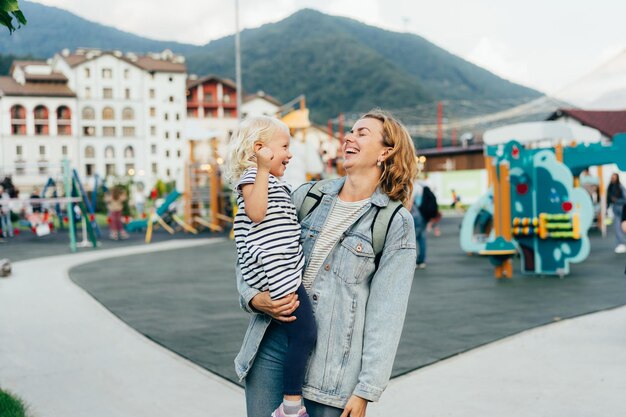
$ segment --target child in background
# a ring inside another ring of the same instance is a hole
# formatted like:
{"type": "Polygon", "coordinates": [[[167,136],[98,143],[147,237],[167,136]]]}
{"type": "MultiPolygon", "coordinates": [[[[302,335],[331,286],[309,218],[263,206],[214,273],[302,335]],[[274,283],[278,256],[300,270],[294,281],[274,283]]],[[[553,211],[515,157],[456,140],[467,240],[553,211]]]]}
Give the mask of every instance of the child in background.
{"type": "Polygon", "coordinates": [[[123,227],[122,220],[122,215],[123,205],[127,198],[127,195],[125,191],[122,187],[116,186],[111,191],[105,195],[105,200],[109,212],[110,222],[110,236],[111,240],[126,239],[129,237],[123,227]]]}
{"type": "Polygon", "coordinates": [[[316,327],[309,298],[302,284],[304,261],[302,248],[299,243],[300,231],[296,210],[291,200],[289,186],[280,180],[292,155],[289,151],[290,137],[288,127],[277,119],[265,116],[246,119],[231,141],[229,153],[229,175],[235,186],[238,208],[234,223],[234,233],[239,262],[244,280],[252,287],[262,291],[268,291],[273,301],[295,292],[301,305],[292,314],[298,318],[291,322],[279,322],[285,327],[288,338],[288,349],[283,367],[283,401],[273,413],[273,417],[297,416],[309,417],[302,403],[302,388],[308,358],[316,340],[316,327]]]}

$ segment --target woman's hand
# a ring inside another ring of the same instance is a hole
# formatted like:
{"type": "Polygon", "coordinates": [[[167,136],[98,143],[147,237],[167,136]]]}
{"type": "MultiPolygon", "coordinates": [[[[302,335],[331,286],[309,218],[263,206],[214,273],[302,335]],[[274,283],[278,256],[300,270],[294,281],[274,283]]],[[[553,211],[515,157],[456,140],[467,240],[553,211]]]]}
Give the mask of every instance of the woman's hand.
{"type": "Polygon", "coordinates": [[[366,413],[366,409],[368,404],[368,401],[362,398],[355,395],[352,395],[348,401],[344,410],[340,417],[364,417],[366,413]]]}
{"type": "Polygon", "coordinates": [[[269,294],[269,291],[262,291],[251,299],[250,304],[253,308],[266,314],[279,321],[286,322],[290,322],[296,320],[296,317],[291,315],[299,305],[297,294],[293,293],[286,295],[286,296],[276,300],[272,300],[269,294]]]}

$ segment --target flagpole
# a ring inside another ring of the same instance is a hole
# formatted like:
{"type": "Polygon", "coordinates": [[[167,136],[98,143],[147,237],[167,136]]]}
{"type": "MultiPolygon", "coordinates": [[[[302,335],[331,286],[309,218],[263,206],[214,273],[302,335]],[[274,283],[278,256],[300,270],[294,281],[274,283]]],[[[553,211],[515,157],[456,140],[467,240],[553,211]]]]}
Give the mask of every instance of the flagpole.
{"type": "Polygon", "coordinates": [[[239,127],[241,120],[242,95],[243,93],[241,77],[241,59],[240,42],[239,19],[239,0],[235,0],[235,23],[236,27],[235,40],[236,66],[236,86],[237,90],[236,95],[237,101],[236,99],[237,109],[236,111],[237,115],[237,123],[239,127]]]}

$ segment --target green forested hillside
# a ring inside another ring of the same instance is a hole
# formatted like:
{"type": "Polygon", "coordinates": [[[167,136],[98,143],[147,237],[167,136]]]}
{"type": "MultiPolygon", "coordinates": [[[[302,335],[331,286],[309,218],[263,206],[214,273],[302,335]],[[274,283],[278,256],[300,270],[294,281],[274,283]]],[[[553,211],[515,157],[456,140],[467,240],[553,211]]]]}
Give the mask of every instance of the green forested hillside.
{"type": "MultiPolygon", "coordinates": [[[[375,106],[396,109],[442,100],[489,101],[489,107],[498,110],[498,104],[510,99],[517,103],[539,97],[541,93],[505,80],[440,48],[417,35],[392,32],[366,25],[355,20],[327,15],[306,8],[279,22],[243,31],[241,35],[243,84],[247,92],[262,90],[285,102],[301,94],[306,94],[312,117],[319,123],[342,112],[361,112],[375,106]]],[[[80,46],[138,52],[159,51],[168,48],[186,56],[188,71],[199,75],[214,74],[235,79],[234,35],[199,46],[150,40],[85,20],[65,11],[29,2],[20,2],[30,23],[10,36],[0,36],[0,54],[25,55],[47,58],[64,48],[74,49],[80,46]]]]}

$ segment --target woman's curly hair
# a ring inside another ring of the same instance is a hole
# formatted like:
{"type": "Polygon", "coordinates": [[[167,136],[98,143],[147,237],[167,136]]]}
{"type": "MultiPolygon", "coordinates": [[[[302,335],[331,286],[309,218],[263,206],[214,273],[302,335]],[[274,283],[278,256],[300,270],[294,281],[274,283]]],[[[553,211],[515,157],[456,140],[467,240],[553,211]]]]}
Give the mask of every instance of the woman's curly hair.
{"type": "Polygon", "coordinates": [[[380,187],[391,199],[401,201],[405,206],[411,198],[413,187],[413,183],[417,175],[417,171],[416,152],[414,144],[406,128],[396,119],[391,114],[380,109],[373,109],[361,117],[364,118],[372,118],[380,121],[383,125],[383,145],[391,148],[386,158],[382,163],[382,174],[379,183],[380,187]]]}

